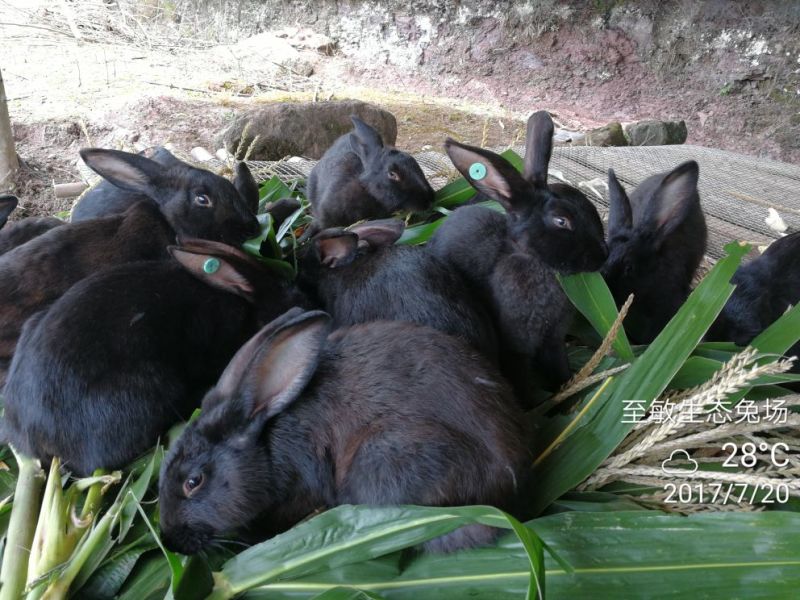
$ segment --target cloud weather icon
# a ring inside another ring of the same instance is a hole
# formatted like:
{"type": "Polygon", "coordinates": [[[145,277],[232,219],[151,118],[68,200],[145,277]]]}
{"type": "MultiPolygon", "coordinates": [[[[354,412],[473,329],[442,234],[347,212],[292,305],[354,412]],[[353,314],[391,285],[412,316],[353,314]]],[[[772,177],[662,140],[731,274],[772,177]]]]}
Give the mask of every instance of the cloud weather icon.
{"type": "Polygon", "coordinates": [[[671,453],[670,457],[662,462],[661,469],[663,473],[671,475],[679,475],[696,472],[698,470],[699,466],[696,460],[692,459],[687,451],[683,449],[676,449],[671,453]],[[690,463],[690,468],[676,466],[671,463],[690,463]]]}

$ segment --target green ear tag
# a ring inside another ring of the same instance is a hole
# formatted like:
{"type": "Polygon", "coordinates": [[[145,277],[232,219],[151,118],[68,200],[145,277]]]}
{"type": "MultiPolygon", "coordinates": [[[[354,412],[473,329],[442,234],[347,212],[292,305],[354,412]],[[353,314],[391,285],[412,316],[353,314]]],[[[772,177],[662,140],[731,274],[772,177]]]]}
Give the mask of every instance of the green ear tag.
{"type": "Polygon", "coordinates": [[[486,176],[487,172],[486,166],[482,163],[476,162],[471,165],[469,169],[469,176],[474,180],[482,180],[486,176]]]}
{"type": "Polygon", "coordinates": [[[205,261],[203,265],[203,269],[205,273],[212,274],[218,271],[220,267],[220,261],[216,258],[210,258],[205,261]]]}

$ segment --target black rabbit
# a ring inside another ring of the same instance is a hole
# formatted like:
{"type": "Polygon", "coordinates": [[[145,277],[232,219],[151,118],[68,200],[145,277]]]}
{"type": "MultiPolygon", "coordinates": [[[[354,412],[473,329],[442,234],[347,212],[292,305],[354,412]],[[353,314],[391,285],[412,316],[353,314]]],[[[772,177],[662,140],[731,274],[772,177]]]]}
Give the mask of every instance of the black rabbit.
{"type": "MultiPolygon", "coordinates": [[[[731,280],[737,286],[707,336],[714,340],[731,341],[740,346],[745,346],[783,314],[788,308],[800,302],[800,232],[796,232],[772,242],[762,255],[739,268],[731,280]]],[[[786,356],[800,356],[800,342],[787,351],[786,356]]],[[[800,371],[800,358],[793,368],[795,372],[800,371]]]]}
{"type": "MultiPolygon", "coordinates": [[[[197,168],[180,160],[165,148],[156,145],[137,154],[162,166],[162,177],[165,181],[172,180],[181,188],[181,182],[192,182],[198,195],[204,194],[212,201],[237,210],[244,210],[248,213],[256,213],[258,204],[258,187],[245,163],[237,163],[233,184],[234,190],[226,179],[203,169],[197,168]],[[238,192],[239,199],[234,192],[238,192]]],[[[176,186],[166,186],[162,180],[154,185],[162,189],[155,195],[148,191],[140,188],[135,189],[125,182],[114,181],[113,175],[102,180],[82,195],[71,210],[71,222],[77,222],[88,219],[122,213],[136,202],[146,200],[155,201],[161,205],[165,213],[175,211],[188,212],[182,206],[192,202],[194,197],[166,194],[167,190],[176,186]]],[[[86,164],[106,178],[106,174],[97,170],[95,164],[86,164]]]]}
{"type": "Polygon", "coordinates": [[[445,264],[421,246],[394,246],[404,229],[403,221],[387,219],[354,225],[347,230],[339,228],[327,229],[315,236],[300,261],[298,284],[307,293],[316,297],[320,305],[331,315],[336,326],[348,325],[379,320],[391,320],[415,322],[461,337],[492,359],[496,361],[497,339],[491,317],[458,272],[445,264]]]}
{"type": "Polygon", "coordinates": [[[528,122],[525,168],[522,175],[507,161],[495,153],[447,140],[445,147],[454,165],[478,191],[499,202],[507,211],[507,215],[479,206],[464,206],[453,212],[435,233],[428,247],[434,254],[455,267],[481,292],[497,323],[504,371],[513,382],[522,401],[529,403],[528,371],[532,360],[539,365],[547,383],[553,388],[570,377],[565,344],[565,337],[572,309],[556,278],[556,273],[568,274],[599,269],[607,257],[601,220],[594,206],[581,192],[565,184],[547,184],[547,171],[552,145],[553,124],[549,115],[542,111],[532,115],[528,122]]]}
{"type": "Polygon", "coordinates": [[[18,205],[18,198],[12,195],[1,195],[0,200],[0,256],[14,248],[23,244],[49,230],[64,224],[62,220],[55,217],[29,217],[13,223],[7,223],[8,217],[18,205]]]}
{"type": "Polygon", "coordinates": [[[351,116],[355,130],[339,138],[326,152],[311,172],[308,181],[308,197],[316,221],[311,232],[335,226],[346,226],[364,219],[381,219],[399,211],[423,211],[430,207],[434,199],[434,192],[415,159],[410,155],[394,148],[385,146],[378,132],[355,116],[351,116]]]}
{"type": "Polygon", "coordinates": [[[193,167],[179,160],[164,149],[154,155],[161,163],[142,155],[112,150],[87,148],[79,151],[84,162],[106,180],[90,190],[81,198],[72,211],[72,222],[122,213],[135,203],[144,200],[155,202],[179,235],[222,241],[228,243],[253,237],[259,233],[255,216],[258,205],[258,187],[245,163],[238,163],[233,184],[225,178],[206,170],[193,167]]]}
{"type": "MultiPolygon", "coordinates": [[[[243,530],[276,533],[290,527],[316,509],[345,504],[415,504],[441,506],[485,503],[507,508],[524,479],[529,460],[522,420],[510,390],[491,364],[459,339],[423,326],[399,322],[372,322],[330,332],[327,314],[293,309],[260,331],[235,356],[216,385],[204,398],[201,416],[189,425],[163,461],[159,486],[162,540],[168,548],[188,554],[196,553],[219,536],[243,530]]],[[[460,529],[429,544],[430,549],[450,550],[486,542],[494,538],[495,530],[479,525],[460,529]]]]}
{"type": "Polygon", "coordinates": [[[247,207],[254,203],[243,199],[229,181],[206,172],[197,171],[198,179],[171,179],[162,166],[142,156],[110,150],[83,150],[84,160],[96,170],[126,189],[138,190],[154,197],[172,199],[159,204],[149,201],[138,202],[122,214],[62,225],[0,256],[0,382],[2,384],[5,364],[10,359],[23,322],[33,313],[47,306],[78,281],[99,270],[131,261],[166,258],[168,245],[175,243],[176,232],[184,237],[209,239],[237,245],[259,233],[259,223],[247,207]]]}
{"type": "Polygon", "coordinates": [[[707,231],[697,188],[699,168],[695,161],[688,161],[670,171],[648,177],[631,194],[629,199],[612,170],[609,170],[609,186],[610,206],[608,228],[609,257],[602,271],[618,305],[623,304],[630,294],[634,294],[634,299],[625,321],[625,331],[634,343],[650,343],[674,315],[688,296],[692,279],[705,251],[707,231]]]}
{"type": "Polygon", "coordinates": [[[22,452],[45,461],[56,455],[75,473],[88,476],[95,468],[121,468],[152,446],[171,424],[190,415],[236,351],[259,327],[303,300],[297,290],[236,249],[215,242],[191,240],[179,248],[170,247],[174,260],[136,262],[104,270],[77,283],[48,309],[31,317],[23,329],[3,394],[5,401],[4,438],[22,452]]]}

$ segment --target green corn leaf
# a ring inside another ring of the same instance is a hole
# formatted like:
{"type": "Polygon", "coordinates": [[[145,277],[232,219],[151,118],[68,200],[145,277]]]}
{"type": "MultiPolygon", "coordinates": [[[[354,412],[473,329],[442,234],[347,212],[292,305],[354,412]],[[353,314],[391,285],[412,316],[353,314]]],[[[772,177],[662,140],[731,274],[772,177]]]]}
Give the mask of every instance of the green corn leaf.
{"type": "Polygon", "coordinates": [[[764,353],[782,354],[789,350],[793,345],[800,341],[800,304],[797,304],[785,313],[752,341],[750,345],[764,353]]]}
{"type": "Polygon", "coordinates": [[[217,600],[231,597],[248,589],[275,581],[368,560],[405,548],[414,546],[470,523],[479,523],[504,528],[511,528],[522,537],[526,551],[529,598],[536,593],[535,581],[544,586],[541,570],[531,577],[531,564],[538,571],[543,563],[541,544],[535,540],[535,536],[503,512],[491,507],[442,508],[405,506],[393,507],[363,507],[346,505],[335,508],[296,526],[287,532],[243,552],[226,563],[221,571],[215,574],[215,592],[209,597],[217,600]]]}
{"type": "MultiPolygon", "coordinates": [[[[98,568],[93,573],[91,577],[84,586],[80,587],[78,595],[86,600],[101,600],[114,597],[120,590],[130,575],[140,558],[149,551],[158,547],[151,538],[148,543],[132,547],[121,552],[117,552],[98,568]]],[[[78,586],[73,586],[76,590],[78,586]]]]}
{"type": "MultiPolygon", "coordinates": [[[[446,216],[441,219],[430,223],[426,223],[406,228],[400,238],[396,243],[403,245],[415,245],[425,243],[432,237],[435,232],[443,223],[447,217],[446,216]]],[[[498,203],[494,201],[486,201],[475,204],[499,212],[505,212],[502,206],[498,203]]]]}
{"type": "MultiPolygon", "coordinates": [[[[604,600],[615,598],[794,598],[800,576],[800,536],[786,534],[800,527],[800,515],[788,512],[704,513],[686,517],[645,510],[604,512],[564,512],[527,523],[552,550],[572,566],[568,571],[548,553],[544,553],[548,600],[604,600]]],[[[519,599],[529,589],[529,560],[521,544],[509,534],[495,546],[446,555],[425,554],[409,557],[401,552],[302,576],[284,578],[249,591],[243,597],[249,600],[276,600],[311,597],[338,587],[343,583],[388,600],[417,600],[421,598],[486,600],[519,599]]]]}
{"type": "Polygon", "coordinates": [[[406,228],[401,236],[396,243],[403,245],[415,245],[424,243],[428,241],[444,221],[444,218],[430,223],[426,223],[406,228]]]}
{"type": "Polygon", "coordinates": [[[644,409],[664,390],[687,359],[723,307],[733,289],[729,281],[749,247],[730,243],[726,248],[729,255],[720,260],[693,292],[683,306],[649,347],[620,375],[610,378],[585,401],[566,423],[560,418],[554,421],[555,427],[549,429],[545,420],[543,437],[553,441],[535,458],[535,471],[538,482],[537,496],[532,499],[534,514],[538,513],[554,500],[584,480],[609,456],[631,430],[634,424],[632,419],[625,419],[626,402],[639,401],[644,409]]]}
{"type": "Polygon", "coordinates": [[[263,212],[264,208],[268,203],[293,196],[293,190],[288,186],[277,176],[274,176],[259,186],[259,200],[258,213],[263,212]]]}
{"type": "Polygon", "coordinates": [[[163,600],[170,586],[171,571],[169,565],[160,552],[156,551],[142,557],[129,578],[125,583],[117,599],[122,600],[163,600]]]}
{"type": "Polygon", "coordinates": [[[269,268],[269,269],[285,279],[290,280],[294,279],[295,273],[294,269],[291,264],[282,259],[282,253],[273,226],[272,216],[266,212],[257,216],[261,227],[261,232],[257,237],[246,240],[242,246],[242,250],[269,268]],[[261,254],[266,249],[267,255],[261,254]]]}
{"type": "Polygon", "coordinates": [[[508,161],[520,172],[522,173],[524,164],[523,158],[512,149],[509,148],[499,154],[508,161]]]}
{"type": "Polygon", "coordinates": [[[281,225],[276,234],[276,239],[279,244],[294,227],[298,219],[305,214],[308,209],[308,205],[303,205],[290,215],[281,225]]]}
{"type": "MultiPolygon", "coordinates": [[[[605,338],[619,314],[613,297],[605,282],[599,273],[579,273],[567,276],[557,275],[558,280],[567,296],[573,304],[587,319],[601,337],[605,338]]],[[[612,346],[619,357],[628,362],[633,360],[634,354],[623,328],[621,327],[612,346]]]]}
{"type": "Polygon", "coordinates": [[[244,242],[243,249],[250,254],[256,257],[277,258],[281,256],[280,248],[277,241],[273,226],[273,219],[271,214],[268,213],[258,214],[257,219],[261,227],[261,231],[259,235],[244,242]]]}
{"type": "Polygon", "coordinates": [[[460,178],[439,189],[435,194],[434,206],[446,208],[454,208],[470,199],[476,194],[476,190],[463,178],[460,178]]]}
{"type": "Polygon", "coordinates": [[[152,535],[163,555],[170,569],[171,583],[170,590],[173,592],[177,590],[185,571],[184,566],[179,555],[166,549],[147,515],[138,500],[135,505],[141,516],[144,522],[150,530],[152,535]]]}
{"type": "Polygon", "coordinates": [[[648,510],[646,507],[630,498],[602,491],[593,491],[589,492],[568,492],[549,507],[555,512],[575,511],[588,512],[613,512],[643,510],[648,510]]]}
{"type": "Polygon", "coordinates": [[[348,587],[334,587],[314,597],[314,600],[383,600],[383,598],[375,593],[356,589],[348,587]]]}
{"type": "Polygon", "coordinates": [[[119,541],[124,539],[131,528],[137,513],[137,504],[142,501],[147,491],[157,477],[158,469],[163,458],[163,450],[162,446],[157,446],[149,456],[146,462],[140,461],[132,472],[134,476],[139,469],[138,465],[144,465],[133,482],[124,484],[119,492],[117,500],[121,505],[119,516],[119,522],[116,532],[109,530],[106,536],[97,544],[80,569],[71,588],[78,590],[87,582],[119,541]]]}

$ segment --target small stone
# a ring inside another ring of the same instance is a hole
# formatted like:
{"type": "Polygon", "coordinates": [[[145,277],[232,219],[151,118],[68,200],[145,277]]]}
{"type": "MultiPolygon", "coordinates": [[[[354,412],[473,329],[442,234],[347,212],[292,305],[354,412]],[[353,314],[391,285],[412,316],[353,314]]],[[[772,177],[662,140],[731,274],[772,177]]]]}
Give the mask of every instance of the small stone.
{"type": "Polygon", "coordinates": [[[627,146],[628,143],[623,132],[622,125],[618,122],[613,122],[591,131],[586,136],[586,145],[593,146],[627,146]]]}
{"type": "Polygon", "coordinates": [[[681,144],[685,142],[688,136],[688,132],[685,121],[663,121],[651,120],[629,124],[625,129],[626,134],[630,145],[635,146],[644,146],[681,144]]]}

